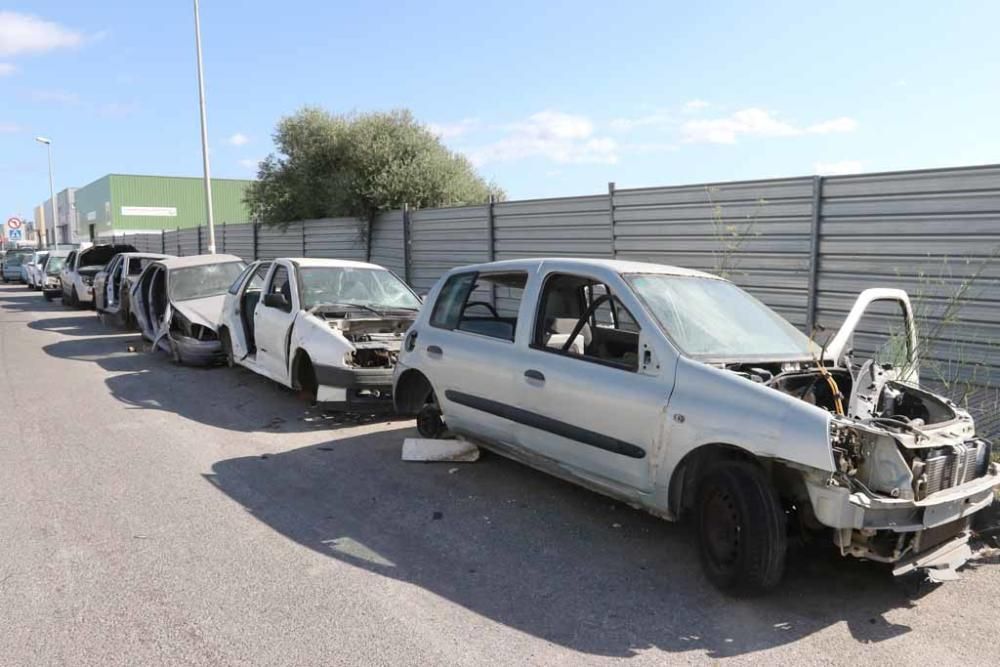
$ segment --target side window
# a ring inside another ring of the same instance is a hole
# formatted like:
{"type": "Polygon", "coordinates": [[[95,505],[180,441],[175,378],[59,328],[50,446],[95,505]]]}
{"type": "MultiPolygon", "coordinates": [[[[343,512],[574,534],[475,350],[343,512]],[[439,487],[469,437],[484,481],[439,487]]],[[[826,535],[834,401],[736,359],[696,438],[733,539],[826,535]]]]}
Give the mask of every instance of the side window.
{"type": "Polygon", "coordinates": [[[292,302],[291,291],[291,286],[289,280],[289,276],[287,268],[279,265],[275,269],[267,289],[267,294],[279,294],[284,296],[290,310],[292,302]]]}
{"type": "Polygon", "coordinates": [[[638,351],[640,329],[634,318],[617,297],[607,286],[588,277],[565,274],[553,274],[547,278],[542,291],[532,347],[549,352],[568,355],[637,372],[639,357],[638,351]]]}
{"type": "Polygon", "coordinates": [[[250,264],[240,273],[228,289],[228,293],[234,295],[238,293],[240,285],[242,284],[248,272],[253,269],[253,264],[250,264]]]}
{"type": "Polygon", "coordinates": [[[65,262],[64,267],[68,270],[72,270],[73,265],[76,255],[75,251],[69,254],[65,262]]]}
{"type": "Polygon", "coordinates": [[[432,314],[431,325],[439,327],[457,330],[489,337],[514,341],[521,298],[527,279],[527,272],[508,272],[485,274],[462,274],[454,276],[443,287],[432,314]]]}
{"type": "Polygon", "coordinates": [[[262,290],[267,273],[271,266],[271,262],[264,262],[255,270],[247,289],[250,290],[262,290]]]}
{"type": "Polygon", "coordinates": [[[430,319],[431,326],[447,329],[453,329],[457,327],[461,314],[462,307],[475,281],[476,274],[472,273],[455,274],[446,280],[436,299],[430,319]]]}

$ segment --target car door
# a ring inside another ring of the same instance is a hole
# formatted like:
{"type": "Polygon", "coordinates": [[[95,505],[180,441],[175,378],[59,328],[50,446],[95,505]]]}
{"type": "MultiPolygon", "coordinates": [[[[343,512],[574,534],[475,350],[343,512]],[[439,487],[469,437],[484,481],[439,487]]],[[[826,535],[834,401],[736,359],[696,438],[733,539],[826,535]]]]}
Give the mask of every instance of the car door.
{"type": "Polygon", "coordinates": [[[298,312],[299,306],[298,291],[295,286],[295,277],[290,265],[284,262],[276,262],[269,273],[261,299],[255,308],[254,317],[254,335],[257,346],[256,361],[261,370],[271,378],[286,385],[290,384],[287,358],[290,339],[291,327],[298,312]],[[284,301],[283,305],[267,303],[269,295],[282,296],[284,301]]]}
{"type": "Polygon", "coordinates": [[[78,254],[76,251],[72,251],[68,256],[60,272],[59,277],[63,294],[68,297],[70,296],[72,288],[72,275],[78,254]]]}
{"type": "Polygon", "coordinates": [[[435,298],[427,325],[418,331],[414,348],[420,358],[419,365],[431,382],[448,426],[453,430],[511,447],[516,446],[511,415],[515,400],[512,391],[511,365],[520,304],[529,272],[522,270],[489,273],[465,272],[449,276],[435,298]]]}
{"type": "Polygon", "coordinates": [[[103,270],[98,272],[94,278],[94,291],[95,307],[98,311],[105,310],[111,307],[114,302],[114,298],[112,286],[114,281],[114,275],[116,267],[124,260],[121,256],[116,256],[111,261],[103,270]]]}
{"type": "MultiPolygon", "coordinates": [[[[256,306],[259,301],[259,294],[263,288],[271,262],[258,260],[249,264],[235,281],[226,294],[223,310],[223,323],[229,332],[234,358],[238,361],[242,361],[257,351],[251,328],[254,324],[256,306]],[[257,293],[255,298],[247,299],[248,292],[257,293]]],[[[256,363],[253,358],[250,363],[256,363]]]]}
{"type": "Polygon", "coordinates": [[[905,290],[890,288],[869,288],[860,293],[841,327],[825,347],[825,359],[841,366],[852,367],[857,359],[869,358],[880,364],[888,364],[899,370],[901,380],[919,383],[919,351],[915,319],[911,303],[905,290]]]}
{"type": "Polygon", "coordinates": [[[653,481],[651,464],[662,441],[663,422],[673,382],[672,357],[624,281],[584,273],[549,271],[538,277],[537,308],[530,313],[534,321],[518,344],[514,372],[514,392],[520,412],[517,430],[518,443],[526,449],[571,468],[578,475],[628,494],[651,492],[653,481]]]}

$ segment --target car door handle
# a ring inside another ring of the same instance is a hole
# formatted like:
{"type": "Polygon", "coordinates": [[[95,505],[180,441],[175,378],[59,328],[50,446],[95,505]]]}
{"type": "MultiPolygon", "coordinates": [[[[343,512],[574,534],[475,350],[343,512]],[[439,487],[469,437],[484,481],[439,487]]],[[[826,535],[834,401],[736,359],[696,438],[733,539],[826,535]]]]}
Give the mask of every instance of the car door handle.
{"type": "Polygon", "coordinates": [[[443,355],[443,350],[439,346],[435,345],[429,345],[427,348],[427,352],[429,355],[439,357],[443,355]]]}
{"type": "Polygon", "coordinates": [[[537,370],[529,369],[524,372],[524,377],[528,379],[533,380],[544,383],[545,382],[545,378],[544,374],[537,370]]]}

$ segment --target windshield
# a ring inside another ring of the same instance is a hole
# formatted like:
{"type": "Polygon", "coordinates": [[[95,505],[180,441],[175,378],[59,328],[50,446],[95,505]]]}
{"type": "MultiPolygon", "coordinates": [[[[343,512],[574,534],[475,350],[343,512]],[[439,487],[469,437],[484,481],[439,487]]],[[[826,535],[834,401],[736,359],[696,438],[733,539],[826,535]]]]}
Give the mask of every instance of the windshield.
{"type": "Polygon", "coordinates": [[[397,309],[418,310],[420,306],[419,300],[403,282],[387,270],[349,267],[309,267],[300,269],[302,291],[303,308],[307,310],[319,305],[327,304],[354,305],[381,310],[397,309]]]}
{"type": "Polygon", "coordinates": [[[10,254],[6,256],[4,263],[9,266],[13,267],[20,266],[25,258],[25,254],[18,253],[16,254],[10,254]]]}
{"type": "Polygon", "coordinates": [[[192,267],[175,269],[170,272],[170,285],[169,290],[170,298],[176,300],[184,300],[202,298],[224,294],[236,277],[245,267],[244,262],[227,262],[229,263],[209,264],[192,267]]]}
{"type": "Polygon", "coordinates": [[[665,331],[684,353],[695,358],[716,360],[801,359],[818,356],[819,348],[786,320],[759,301],[731,283],[711,278],[650,274],[636,274],[625,277],[653,313],[665,331]]]}
{"type": "Polygon", "coordinates": [[[45,270],[48,275],[57,275],[63,267],[65,263],[65,257],[50,257],[45,265],[45,270]]]}

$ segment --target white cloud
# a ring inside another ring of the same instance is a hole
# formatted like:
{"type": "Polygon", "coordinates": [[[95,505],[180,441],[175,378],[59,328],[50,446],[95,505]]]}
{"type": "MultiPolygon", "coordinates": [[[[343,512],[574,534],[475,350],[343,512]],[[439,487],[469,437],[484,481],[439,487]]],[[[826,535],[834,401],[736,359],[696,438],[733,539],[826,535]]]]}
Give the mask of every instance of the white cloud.
{"type": "Polygon", "coordinates": [[[237,146],[241,146],[246,145],[250,141],[249,137],[244,134],[240,133],[235,133],[226,140],[230,145],[237,146]]]}
{"type": "Polygon", "coordinates": [[[863,171],[863,162],[859,160],[841,160],[843,161],[825,162],[817,162],[813,164],[815,173],[821,175],[837,175],[859,173],[863,171]]]}
{"type": "Polygon", "coordinates": [[[688,113],[694,113],[699,111],[711,105],[707,101],[699,99],[694,99],[684,103],[683,110],[688,113]]]}
{"type": "Polygon", "coordinates": [[[477,129],[482,126],[478,118],[466,118],[459,121],[451,123],[431,123],[427,125],[428,130],[443,140],[453,139],[464,135],[471,131],[477,129]]]}
{"type": "Polygon", "coordinates": [[[805,134],[826,134],[836,132],[850,132],[857,128],[857,122],[852,118],[842,117],[822,122],[802,128],[777,119],[768,111],[757,108],[749,108],[735,112],[724,118],[688,121],[682,125],[683,140],[688,143],[714,143],[731,144],[736,142],[739,136],[778,137],[798,136],[805,134]]]}
{"type": "Polygon", "coordinates": [[[75,93],[63,90],[55,89],[49,90],[32,90],[27,93],[28,99],[33,102],[44,104],[75,105],[79,103],[79,96],[75,93]]]}
{"type": "Polygon", "coordinates": [[[0,63],[0,76],[7,76],[12,74],[16,71],[16,67],[10,63],[0,63]]]}
{"type": "Polygon", "coordinates": [[[10,11],[0,11],[0,56],[8,56],[24,54],[42,53],[56,49],[79,46],[85,38],[82,33],[34,16],[10,11]]]}
{"type": "Polygon", "coordinates": [[[481,165],[492,162],[509,161],[532,157],[538,157],[559,163],[615,163],[618,159],[618,144],[614,139],[595,135],[594,122],[584,116],[548,110],[531,115],[526,120],[507,127],[508,135],[492,143],[471,150],[468,155],[474,164],[481,165]]]}
{"type": "Polygon", "coordinates": [[[609,125],[612,130],[618,132],[626,132],[645,127],[655,127],[669,125],[674,121],[673,116],[670,111],[662,110],[658,110],[645,115],[631,118],[627,117],[616,118],[610,121],[609,125]]]}
{"type": "Polygon", "coordinates": [[[259,165],[259,160],[253,159],[242,159],[238,161],[242,167],[256,171],[259,165]]]}

